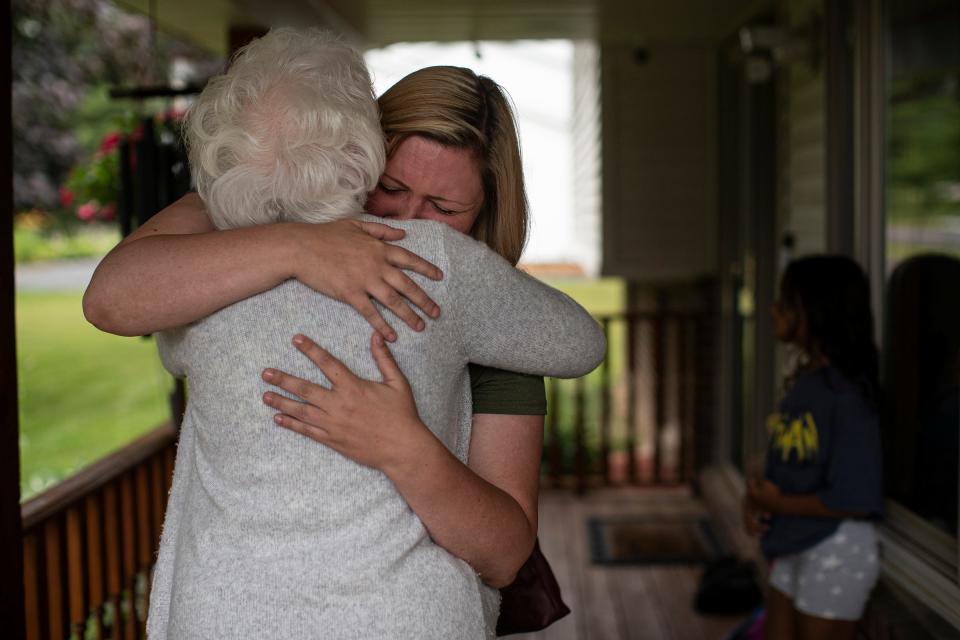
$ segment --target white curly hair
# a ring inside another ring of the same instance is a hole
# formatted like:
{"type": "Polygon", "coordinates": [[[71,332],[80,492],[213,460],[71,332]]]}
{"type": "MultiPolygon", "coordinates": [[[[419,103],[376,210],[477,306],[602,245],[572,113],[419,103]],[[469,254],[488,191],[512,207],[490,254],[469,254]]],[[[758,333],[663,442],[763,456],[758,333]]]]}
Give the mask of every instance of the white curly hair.
{"type": "Polygon", "coordinates": [[[317,29],[299,30],[278,27],[239,50],[226,74],[212,78],[190,109],[183,126],[194,183],[217,229],[235,228],[280,221],[326,222],[361,213],[368,193],[374,189],[385,164],[385,147],[371,81],[361,54],[328,32],[317,29]]]}

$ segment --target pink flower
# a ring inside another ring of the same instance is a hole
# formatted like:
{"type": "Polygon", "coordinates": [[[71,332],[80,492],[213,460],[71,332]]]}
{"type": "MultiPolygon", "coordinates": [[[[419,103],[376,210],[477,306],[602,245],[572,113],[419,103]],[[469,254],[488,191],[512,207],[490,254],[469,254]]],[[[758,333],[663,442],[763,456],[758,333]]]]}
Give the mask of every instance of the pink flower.
{"type": "Polygon", "coordinates": [[[98,217],[100,220],[107,221],[113,220],[115,216],[115,206],[112,204],[107,204],[102,207],[99,211],[98,217]]]}
{"type": "Polygon", "coordinates": [[[98,206],[96,202],[90,201],[77,208],[77,217],[81,220],[88,222],[94,218],[98,211],[98,206]]]}
{"type": "Polygon", "coordinates": [[[120,134],[117,132],[111,132],[106,134],[101,142],[98,152],[102,154],[107,154],[113,151],[118,146],[120,139],[120,134]]]}
{"type": "Polygon", "coordinates": [[[72,191],[66,186],[61,186],[59,190],[59,199],[60,203],[63,208],[69,208],[72,204],[74,199],[74,195],[72,191]]]}
{"type": "Polygon", "coordinates": [[[186,109],[180,106],[175,105],[170,107],[164,112],[163,116],[164,120],[177,122],[183,119],[186,113],[186,109]]]}

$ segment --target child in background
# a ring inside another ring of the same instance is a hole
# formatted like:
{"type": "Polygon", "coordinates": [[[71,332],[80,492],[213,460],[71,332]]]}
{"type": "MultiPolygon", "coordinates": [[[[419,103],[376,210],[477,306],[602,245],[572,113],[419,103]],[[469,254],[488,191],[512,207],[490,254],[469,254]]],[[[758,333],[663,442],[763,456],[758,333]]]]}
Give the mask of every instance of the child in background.
{"type": "Polygon", "coordinates": [[[764,479],[750,481],[744,503],[744,523],[750,533],[762,536],[761,547],[772,564],[765,636],[771,640],[812,639],[822,640],[854,638],[856,627],[880,571],[873,520],[882,514],[881,452],[877,411],[878,381],[878,353],[874,342],[868,280],[856,262],[841,256],[814,256],[791,261],[782,277],[780,294],[771,312],[777,340],[798,347],[805,359],[789,379],[787,392],[777,411],[768,420],[769,440],[764,479]]]}

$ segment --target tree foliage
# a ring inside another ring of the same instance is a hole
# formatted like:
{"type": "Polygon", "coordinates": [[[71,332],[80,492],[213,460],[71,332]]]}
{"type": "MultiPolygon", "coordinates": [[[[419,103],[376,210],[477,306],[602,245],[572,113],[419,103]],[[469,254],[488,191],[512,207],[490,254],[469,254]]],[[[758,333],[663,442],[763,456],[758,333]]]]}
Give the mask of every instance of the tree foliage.
{"type": "Polygon", "coordinates": [[[960,216],[960,86],[958,73],[929,78],[903,79],[893,85],[889,119],[888,175],[889,197],[889,213],[892,220],[929,221],[942,216],[960,216]]]}
{"type": "Polygon", "coordinates": [[[147,106],[129,101],[111,101],[107,95],[107,87],[166,83],[171,61],[177,58],[192,61],[204,78],[221,64],[217,58],[187,43],[178,42],[160,32],[153,39],[147,16],[127,14],[105,0],[12,0],[14,173],[14,196],[16,209],[34,208],[57,209],[59,188],[72,168],[96,152],[105,134],[127,126],[147,106]]]}

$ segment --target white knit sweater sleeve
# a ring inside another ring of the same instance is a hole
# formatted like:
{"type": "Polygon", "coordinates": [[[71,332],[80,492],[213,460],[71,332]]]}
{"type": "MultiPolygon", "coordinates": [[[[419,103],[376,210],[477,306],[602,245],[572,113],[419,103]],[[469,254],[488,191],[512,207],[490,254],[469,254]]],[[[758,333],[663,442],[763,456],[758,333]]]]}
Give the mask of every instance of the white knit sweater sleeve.
{"type": "Polygon", "coordinates": [[[170,374],[178,378],[184,378],[187,374],[187,363],[189,359],[189,348],[185,345],[189,334],[186,327],[179,327],[159,332],[154,334],[162,364],[170,374]]]}
{"type": "Polygon", "coordinates": [[[146,629],[148,638],[152,640],[165,638],[168,625],[170,605],[173,590],[175,557],[181,520],[186,511],[186,502],[190,489],[189,482],[192,477],[189,468],[193,465],[194,445],[194,424],[185,420],[178,440],[174,474],[163,526],[159,555],[154,571],[150,593],[149,612],[146,629]]]}
{"type": "MultiPolygon", "coordinates": [[[[174,474],[163,525],[159,556],[155,566],[150,594],[149,615],[146,628],[147,636],[152,640],[166,637],[174,577],[173,571],[180,521],[186,509],[185,503],[190,489],[188,485],[192,476],[188,469],[193,465],[194,443],[194,425],[183,416],[179,416],[182,425],[178,440],[174,474]]],[[[165,368],[176,377],[185,377],[187,369],[184,354],[188,331],[182,327],[159,332],[154,334],[161,360],[165,368]]]]}
{"type": "Polygon", "coordinates": [[[449,259],[446,277],[449,281],[450,300],[443,312],[457,314],[456,321],[462,332],[461,340],[468,361],[511,371],[564,378],[582,376],[593,370],[604,358],[606,342],[601,328],[585,309],[566,295],[517,269],[482,243],[456,231],[444,231],[444,249],[449,259]]]}

